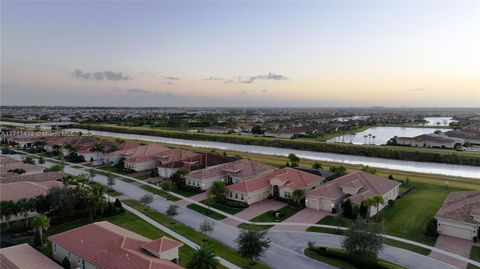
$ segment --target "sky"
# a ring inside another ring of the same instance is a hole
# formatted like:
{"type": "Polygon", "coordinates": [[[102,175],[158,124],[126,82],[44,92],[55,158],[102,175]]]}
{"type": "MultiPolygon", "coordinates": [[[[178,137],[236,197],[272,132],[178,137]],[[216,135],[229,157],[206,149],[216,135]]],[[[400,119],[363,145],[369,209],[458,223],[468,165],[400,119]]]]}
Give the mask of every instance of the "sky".
{"type": "Polygon", "coordinates": [[[304,107],[357,107],[374,106],[397,107],[480,107],[480,1],[318,1],[300,2],[252,1],[248,2],[218,1],[146,1],[1,1],[1,105],[127,106],[304,107]]]}

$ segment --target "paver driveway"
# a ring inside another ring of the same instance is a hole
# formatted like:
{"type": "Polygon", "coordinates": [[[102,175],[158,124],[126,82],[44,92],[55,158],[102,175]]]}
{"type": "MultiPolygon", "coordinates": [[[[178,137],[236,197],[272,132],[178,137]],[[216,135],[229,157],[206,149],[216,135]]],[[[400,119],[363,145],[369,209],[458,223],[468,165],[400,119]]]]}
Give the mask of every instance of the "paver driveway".
{"type": "MultiPolygon", "coordinates": [[[[251,205],[247,208],[236,214],[234,215],[237,217],[241,218],[245,220],[249,220],[268,211],[275,210],[277,210],[286,206],[286,204],[282,202],[272,199],[268,199],[263,201],[262,201],[251,205]]],[[[228,224],[236,227],[241,223],[231,218],[228,218],[223,221],[228,224]]]]}
{"type": "MultiPolygon", "coordinates": [[[[302,223],[310,223],[314,224],[316,223],[326,216],[332,214],[329,212],[325,211],[321,211],[309,208],[305,208],[290,217],[283,222],[302,223]]],[[[271,230],[297,231],[304,231],[309,227],[301,226],[286,226],[278,225],[271,228],[271,230]]]]}
{"type": "MultiPolygon", "coordinates": [[[[443,235],[439,235],[439,236],[436,242],[435,247],[450,252],[460,255],[464,257],[469,257],[472,245],[472,241],[464,239],[443,235]]],[[[464,269],[467,267],[467,262],[460,261],[433,251],[430,255],[432,257],[450,264],[459,268],[464,269]]]]}

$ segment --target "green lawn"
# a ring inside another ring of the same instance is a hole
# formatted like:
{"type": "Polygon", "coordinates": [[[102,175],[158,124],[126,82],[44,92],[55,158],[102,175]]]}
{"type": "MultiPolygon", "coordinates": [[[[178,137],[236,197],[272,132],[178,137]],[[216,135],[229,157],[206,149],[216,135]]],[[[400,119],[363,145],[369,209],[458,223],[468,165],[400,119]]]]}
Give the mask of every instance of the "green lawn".
{"type": "Polygon", "coordinates": [[[166,192],[152,187],[148,185],[143,185],[139,187],[145,190],[155,194],[163,197],[168,200],[172,201],[176,201],[181,200],[181,199],[166,192]]]}
{"type": "Polygon", "coordinates": [[[308,248],[303,251],[306,256],[324,263],[337,267],[341,269],[359,269],[347,262],[341,260],[328,257],[321,255],[314,251],[308,249],[308,248]]]}
{"type": "MultiPolygon", "coordinates": [[[[210,205],[212,206],[211,207],[215,208],[222,211],[232,215],[234,215],[240,212],[246,208],[229,207],[218,203],[214,203],[210,205]]],[[[208,205],[208,201],[206,200],[204,200],[200,202],[206,205],[208,205]]]]}
{"type": "Polygon", "coordinates": [[[151,178],[150,174],[147,174],[143,175],[135,176],[135,178],[141,180],[145,180],[151,178]]]}
{"type": "Polygon", "coordinates": [[[121,195],[123,194],[117,191],[108,189],[107,192],[108,195],[112,197],[116,197],[121,195]]]}
{"type": "MultiPolygon", "coordinates": [[[[341,269],[362,269],[360,268],[355,266],[343,260],[330,257],[324,256],[314,251],[310,250],[307,247],[304,251],[304,254],[309,257],[318,261],[332,265],[341,269]]],[[[384,266],[385,268],[396,269],[406,269],[406,268],[397,264],[392,263],[388,261],[380,259],[378,259],[377,263],[384,266]]]]}
{"type": "Polygon", "coordinates": [[[187,207],[199,213],[217,220],[222,220],[226,218],[226,217],[218,213],[213,211],[209,211],[208,209],[203,207],[196,204],[189,204],[187,207]]]}
{"type": "MultiPolygon", "coordinates": [[[[472,246],[472,248],[470,254],[470,259],[474,260],[478,262],[480,262],[480,247],[476,246],[472,246]]],[[[467,269],[479,269],[480,267],[474,266],[476,265],[468,264],[467,269]]]]}
{"type": "MultiPolygon", "coordinates": [[[[172,220],[166,216],[148,208],[142,205],[138,202],[133,200],[128,200],[123,202],[134,208],[140,211],[146,215],[150,218],[167,227],[184,236],[194,242],[198,244],[203,244],[205,237],[202,233],[198,232],[193,229],[178,222],[172,220]]],[[[239,256],[235,250],[207,236],[208,242],[217,255],[243,268],[249,268],[254,269],[269,268],[268,266],[262,263],[258,263],[254,266],[249,266],[250,260],[239,256]]]]}
{"type": "Polygon", "coordinates": [[[190,197],[201,193],[185,189],[177,189],[179,188],[172,190],[172,192],[176,193],[185,197],[190,197]]]}
{"type": "Polygon", "coordinates": [[[291,216],[298,212],[298,211],[302,209],[293,208],[290,206],[287,206],[275,211],[274,210],[268,211],[262,214],[251,219],[251,221],[258,222],[281,222],[287,219],[291,216]],[[277,218],[274,213],[280,213],[279,217],[277,218]]]}

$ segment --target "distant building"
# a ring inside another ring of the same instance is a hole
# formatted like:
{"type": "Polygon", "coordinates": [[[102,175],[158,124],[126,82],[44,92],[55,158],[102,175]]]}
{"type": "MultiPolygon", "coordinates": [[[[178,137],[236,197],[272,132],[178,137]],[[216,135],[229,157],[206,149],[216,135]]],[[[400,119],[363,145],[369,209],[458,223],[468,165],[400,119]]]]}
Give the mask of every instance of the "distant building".
{"type": "Polygon", "coordinates": [[[71,268],[92,269],[177,269],[182,267],[177,264],[179,261],[179,249],[183,244],[175,240],[165,237],[155,240],[151,240],[128,230],[105,221],[90,224],[48,237],[52,244],[52,254],[54,259],[60,263],[66,258],[70,261],[71,268]]]}
{"type": "Polygon", "coordinates": [[[233,158],[224,156],[219,156],[212,154],[209,153],[205,154],[198,154],[192,157],[172,159],[171,161],[163,162],[158,166],[158,172],[159,176],[164,177],[168,177],[175,173],[179,168],[184,167],[188,168],[189,171],[195,171],[200,169],[204,169],[208,167],[235,161],[237,159],[233,158]]]}
{"type": "Polygon", "coordinates": [[[465,141],[462,139],[449,137],[443,134],[426,134],[413,137],[396,137],[396,143],[400,145],[405,145],[413,147],[419,147],[440,148],[450,148],[452,149],[456,147],[456,145],[463,145],[465,141]]]}

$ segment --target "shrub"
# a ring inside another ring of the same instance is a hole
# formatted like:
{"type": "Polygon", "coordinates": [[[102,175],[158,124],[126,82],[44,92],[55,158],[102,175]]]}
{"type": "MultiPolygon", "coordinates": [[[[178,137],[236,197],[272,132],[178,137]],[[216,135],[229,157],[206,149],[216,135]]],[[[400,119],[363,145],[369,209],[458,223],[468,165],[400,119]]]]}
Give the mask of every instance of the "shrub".
{"type": "Polygon", "coordinates": [[[244,202],[235,201],[226,199],[227,200],[224,200],[222,204],[225,206],[229,207],[240,208],[247,208],[248,206],[249,205],[244,202]]]}
{"type": "Polygon", "coordinates": [[[437,229],[438,223],[436,219],[431,219],[431,220],[428,224],[426,230],[425,235],[430,236],[438,236],[438,232],[437,229]]]}
{"type": "Polygon", "coordinates": [[[395,203],[395,200],[388,200],[388,205],[389,207],[393,207],[395,203]]]}
{"type": "Polygon", "coordinates": [[[308,241],[308,248],[309,250],[313,250],[315,246],[315,242],[313,241],[308,241]]]}
{"type": "Polygon", "coordinates": [[[62,267],[66,269],[70,269],[71,268],[71,264],[69,259],[67,258],[69,257],[64,257],[64,258],[62,262],[62,267]]]}

